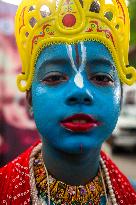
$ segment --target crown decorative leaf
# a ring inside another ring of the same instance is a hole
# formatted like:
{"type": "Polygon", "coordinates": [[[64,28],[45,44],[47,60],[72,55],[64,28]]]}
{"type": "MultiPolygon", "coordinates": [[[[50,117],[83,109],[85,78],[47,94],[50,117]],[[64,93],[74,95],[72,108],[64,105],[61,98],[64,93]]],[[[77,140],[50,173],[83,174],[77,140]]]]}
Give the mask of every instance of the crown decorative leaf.
{"type": "Polygon", "coordinates": [[[19,7],[16,15],[16,19],[15,24],[16,30],[15,30],[18,48],[21,56],[22,62],[22,74],[18,75],[17,80],[17,84],[20,90],[23,91],[29,90],[31,86],[35,69],[35,64],[38,56],[42,49],[49,45],[62,43],[67,44],[71,44],[76,43],[80,41],[97,41],[103,43],[110,51],[115,62],[116,67],[120,78],[123,83],[130,85],[136,82],[136,70],[132,67],[128,66],[129,33],[129,22],[128,11],[124,0],[113,0],[109,3],[106,2],[106,0],[23,0],[19,7]]]}

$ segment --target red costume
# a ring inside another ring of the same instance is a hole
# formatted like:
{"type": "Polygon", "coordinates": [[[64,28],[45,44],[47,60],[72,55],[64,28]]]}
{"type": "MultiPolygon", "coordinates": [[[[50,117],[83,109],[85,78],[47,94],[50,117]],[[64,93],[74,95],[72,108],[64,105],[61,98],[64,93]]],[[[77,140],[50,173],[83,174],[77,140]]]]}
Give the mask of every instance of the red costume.
{"type": "MultiPolygon", "coordinates": [[[[33,149],[37,144],[30,148],[14,160],[4,167],[0,169],[0,205],[26,205],[31,204],[30,201],[31,201],[30,192],[29,171],[29,165],[30,155],[33,149]]],[[[110,177],[118,205],[136,205],[136,194],[132,187],[125,176],[122,174],[116,166],[103,151],[102,153],[101,151],[101,155],[108,169],[110,177]]]]}

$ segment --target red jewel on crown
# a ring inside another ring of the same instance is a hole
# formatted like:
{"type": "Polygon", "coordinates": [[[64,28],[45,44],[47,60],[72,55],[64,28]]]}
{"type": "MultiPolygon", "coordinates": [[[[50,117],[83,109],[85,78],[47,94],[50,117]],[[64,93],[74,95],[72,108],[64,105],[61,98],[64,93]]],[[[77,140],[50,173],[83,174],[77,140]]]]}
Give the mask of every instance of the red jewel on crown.
{"type": "Polygon", "coordinates": [[[62,21],[63,25],[67,27],[71,27],[75,25],[76,21],[76,19],[74,15],[72,14],[67,14],[63,17],[62,21]]]}

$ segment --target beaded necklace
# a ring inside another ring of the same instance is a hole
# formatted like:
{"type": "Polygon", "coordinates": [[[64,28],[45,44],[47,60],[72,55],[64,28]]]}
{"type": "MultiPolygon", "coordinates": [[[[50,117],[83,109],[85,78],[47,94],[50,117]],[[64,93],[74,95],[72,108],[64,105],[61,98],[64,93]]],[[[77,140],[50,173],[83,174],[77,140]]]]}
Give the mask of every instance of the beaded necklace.
{"type": "MultiPolygon", "coordinates": [[[[101,199],[105,197],[105,193],[104,191],[103,184],[100,172],[98,172],[98,174],[94,179],[83,186],[74,186],[68,185],[62,182],[57,180],[50,175],[49,176],[49,183],[50,195],[51,199],[54,204],[62,205],[86,205],[84,204],[93,205],[99,205],[101,201],[101,199]]],[[[46,172],[44,166],[44,164],[41,152],[38,152],[35,156],[34,164],[33,164],[36,187],[37,187],[38,193],[39,198],[41,198],[45,200],[47,199],[48,191],[48,181],[46,176],[46,172]]]]}

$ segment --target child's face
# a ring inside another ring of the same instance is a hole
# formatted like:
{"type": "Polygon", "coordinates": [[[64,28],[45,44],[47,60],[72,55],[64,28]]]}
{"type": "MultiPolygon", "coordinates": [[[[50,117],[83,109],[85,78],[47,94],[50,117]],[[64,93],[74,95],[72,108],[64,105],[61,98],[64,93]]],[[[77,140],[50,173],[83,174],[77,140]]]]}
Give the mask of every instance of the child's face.
{"type": "Polygon", "coordinates": [[[114,62],[110,53],[104,45],[97,42],[93,42],[83,42],[76,45],[65,45],[63,44],[55,45],[45,48],[40,54],[36,64],[34,79],[32,85],[32,102],[34,117],[38,130],[42,137],[43,142],[47,141],[52,147],[70,153],[78,153],[88,151],[91,149],[99,148],[104,141],[110,136],[116,124],[120,111],[121,89],[114,62]]]}

